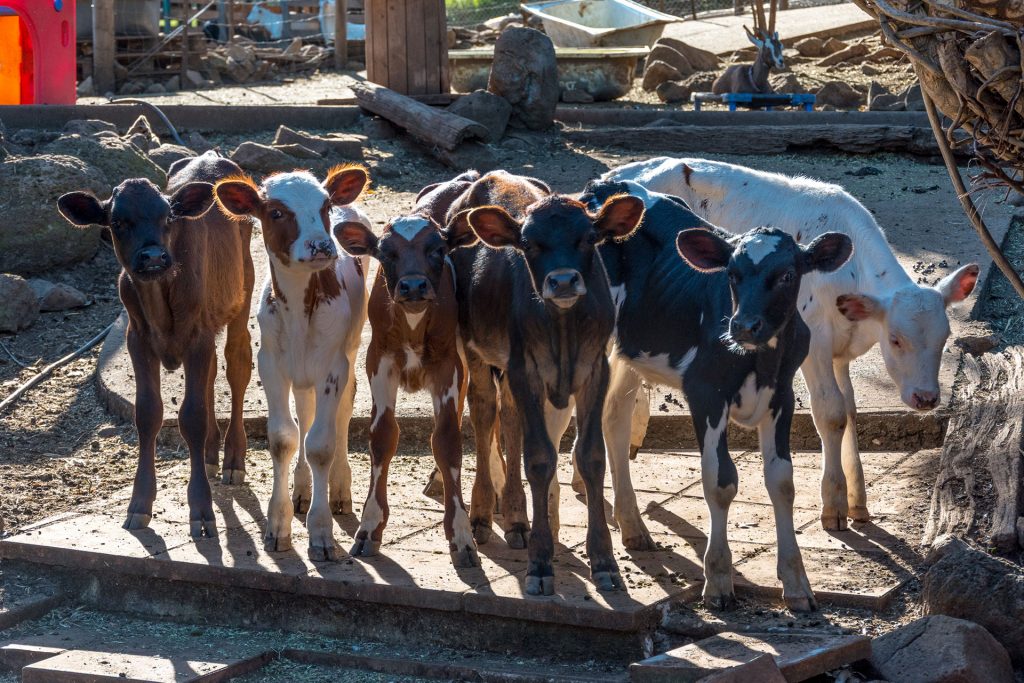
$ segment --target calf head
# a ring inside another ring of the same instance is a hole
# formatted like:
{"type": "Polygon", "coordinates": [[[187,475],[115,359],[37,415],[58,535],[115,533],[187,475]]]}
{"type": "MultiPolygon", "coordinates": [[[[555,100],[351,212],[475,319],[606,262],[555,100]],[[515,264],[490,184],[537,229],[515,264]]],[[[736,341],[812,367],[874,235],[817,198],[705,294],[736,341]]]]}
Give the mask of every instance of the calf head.
{"type": "Polygon", "coordinates": [[[330,231],[330,211],[333,206],[344,206],[356,201],[369,181],[367,170],[357,166],[341,166],[330,170],[322,184],[307,170],[271,175],[258,187],[249,177],[233,177],[218,182],[214,189],[217,203],[227,215],[236,219],[254,217],[260,219],[266,250],[285,267],[317,271],[333,264],[339,255],[330,231]]]}
{"type": "Polygon", "coordinates": [[[72,192],[58,198],[58,208],[61,214],[74,225],[85,227],[93,224],[102,226],[109,235],[119,262],[131,278],[143,281],[158,279],[173,271],[174,257],[170,248],[173,229],[189,229],[180,219],[196,218],[205,213],[213,201],[213,185],[205,182],[191,182],[182,186],[169,196],[165,195],[148,179],[129,179],[117,186],[109,199],[102,202],[88,192],[72,192]]]}
{"type": "Polygon", "coordinates": [[[758,228],[728,241],[716,232],[702,228],[681,231],[677,237],[677,250],[689,266],[702,273],[727,272],[733,310],[725,340],[736,350],[754,351],[763,348],[774,348],[779,333],[795,314],[802,275],[813,271],[830,272],[842,266],[852,254],[853,248],[851,239],[842,233],[824,233],[804,248],[780,229],[758,228]]]}
{"type": "Polygon", "coordinates": [[[596,246],[608,239],[619,241],[628,238],[641,223],[644,213],[644,202],[637,197],[622,194],[610,197],[605,201],[596,215],[588,212],[585,205],[571,198],[556,195],[545,198],[529,207],[521,224],[499,206],[478,207],[469,212],[466,222],[478,238],[491,248],[511,247],[523,255],[536,293],[547,302],[560,309],[569,309],[585,294],[597,263],[596,246]]]}
{"type": "Polygon", "coordinates": [[[851,321],[875,321],[880,331],[878,341],[889,375],[899,384],[902,402],[917,410],[930,410],[938,405],[940,394],[938,376],[942,351],[951,331],[945,308],[968,297],[974,289],[979,275],[979,265],[968,264],[949,275],[932,288],[910,285],[900,288],[884,299],[861,294],[849,294],[838,297],[836,303],[840,312],[851,321]]]}

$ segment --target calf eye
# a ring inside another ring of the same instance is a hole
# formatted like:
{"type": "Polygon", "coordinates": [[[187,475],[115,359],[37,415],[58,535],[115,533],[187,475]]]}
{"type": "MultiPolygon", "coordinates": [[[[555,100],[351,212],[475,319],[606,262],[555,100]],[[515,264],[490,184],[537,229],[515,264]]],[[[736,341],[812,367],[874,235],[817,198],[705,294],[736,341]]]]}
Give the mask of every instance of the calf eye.
{"type": "Polygon", "coordinates": [[[779,277],[777,281],[777,285],[787,285],[792,283],[795,279],[795,275],[792,270],[788,270],[779,277]]]}
{"type": "Polygon", "coordinates": [[[270,217],[274,220],[279,220],[283,217],[283,213],[280,210],[274,209],[270,211],[270,217]]]}
{"type": "Polygon", "coordinates": [[[890,343],[894,348],[898,349],[902,349],[903,345],[901,339],[895,335],[890,335],[890,343]]]}

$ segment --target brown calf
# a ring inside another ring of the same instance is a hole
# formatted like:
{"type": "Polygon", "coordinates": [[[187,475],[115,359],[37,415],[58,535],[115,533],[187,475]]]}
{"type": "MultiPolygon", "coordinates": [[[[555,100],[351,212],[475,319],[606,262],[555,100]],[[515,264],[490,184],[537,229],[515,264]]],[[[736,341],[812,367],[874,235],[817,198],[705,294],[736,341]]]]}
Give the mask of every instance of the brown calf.
{"type": "Polygon", "coordinates": [[[227,325],[225,352],[232,402],[231,418],[224,443],[223,483],[240,483],[244,480],[246,440],[242,418],[243,396],[251,376],[251,349],[247,323],[255,273],[249,250],[251,227],[228,220],[218,211],[206,213],[213,200],[213,182],[241,171],[234,163],[211,152],[171,167],[166,195],[146,179],[128,179],[115,188],[110,199],[102,202],[83,191],[65,194],[57,201],[61,213],[76,226],[98,224],[108,229],[122,270],[119,280],[119,293],[129,317],[127,343],[136,379],[136,425],[139,437],[139,460],[125,529],[148,527],[156,494],[155,443],[164,416],[160,388],[160,364],[171,371],[185,365],[185,394],[179,413],[179,429],[189,447],[191,466],[188,494],[192,537],[217,535],[208,476],[217,474],[219,437],[214,408],[216,366],[215,335],[227,325]]]}

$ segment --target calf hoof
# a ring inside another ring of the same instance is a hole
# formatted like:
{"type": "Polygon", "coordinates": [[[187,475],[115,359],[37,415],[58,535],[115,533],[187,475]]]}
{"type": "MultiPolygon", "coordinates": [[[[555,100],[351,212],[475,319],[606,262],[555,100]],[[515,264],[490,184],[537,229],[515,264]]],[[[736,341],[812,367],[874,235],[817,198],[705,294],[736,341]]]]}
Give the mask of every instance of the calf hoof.
{"type": "Polygon", "coordinates": [[[360,556],[365,557],[375,556],[379,553],[379,549],[381,545],[381,541],[374,541],[368,538],[361,539],[357,538],[350,551],[350,555],[354,557],[360,556]]]}
{"type": "Polygon", "coordinates": [[[505,532],[505,539],[508,546],[514,549],[526,549],[529,535],[529,528],[523,524],[515,524],[510,529],[505,532]]]}
{"type": "Polygon", "coordinates": [[[822,512],[821,519],[822,528],[827,531],[842,531],[847,529],[847,517],[846,513],[840,513],[822,512]]]}
{"type": "Polygon", "coordinates": [[[793,612],[811,612],[817,610],[817,605],[813,594],[805,596],[804,595],[796,596],[785,596],[784,598],[787,608],[793,612]]]}
{"type": "Polygon", "coordinates": [[[292,542],[290,536],[275,536],[269,533],[264,536],[264,549],[268,552],[279,552],[290,551],[292,548],[292,542]]]}
{"type": "Polygon", "coordinates": [[[580,479],[571,481],[571,487],[574,492],[579,495],[586,499],[586,489],[585,484],[582,479],[580,479]]]}
{"type": "Polygon", "coordinates": [[[297,514],[306,514],[309,510],[311,499],[309,496],[296,495],[292,498],[294,513],[297,514]]]}
{"type": "Polygon", "coordinates": [[[855,523],[865,523],[870,522],[872,518],[866,506],[850,506],[848,515],[855,523]]]}
{"type": "Polygon", "coordinates": [[[474,539],[478,545],[486,544],[490,540],[492,533],[492,520],[479,518],[470,519],[470,525],[472,530],[472,534],[474,539]]]}
{"type": "Polygon", "coordinates": [[[526,577],[525,590],[526,594],[531,595],[544,595],[546,596],[554,594],[554,576],[537,576],[529,575],[526,577]]]}
{"type": "Polygon", "coordinates": [[[645,530],[642,533],[628,537],[624,534],[622,540],[624,547],[629,550],[636,551],[655,551],[657,547],[649,532],[645,530]]]}
{"type": "Polygon", "coordinates": [[[194,538],[216,538],[217,534],[216,525],[214,519],[208,519],[190,520],[190,535],[194,538]]]}
{"type": "Polygon", "coordinates": [[[444,493],[443,481],[438,470],[435,469],[431,474],[429,479],[423,491],[423,495],[430,497],[442,497],[444,493]]]}
{"type": "Polygon", "coordinates": [[[148,528],[152,515],[143,513],[135,513],[129,512],[123,526],[124,529],[133,530],[148,528]]]}
{"type": "Polygon", "coordinates": [[[309,559],[314,562],[334,562],[340,560],[340,553],[335,543],[331,541],[326,543],[310,544],[307,551],[309,559]]]}
{"type": "Polygon", "coordinates": [[[217,479],[219,472],[219,468],[218,464],[214,463],[205,463],[205,469],[207,478],[213,480],[217,479]]]}
{"type": "Polygon", "coordinates": [[[624,583],[620,573],[617,571],[602,571],[596,572],[592,575],[592,579],[598,590],[606,592],[624,590],[624,583]]]}
{"type": "Polygon", "coordinates": [[[239,469],[224,469],[222,473],[222,484],[227,485],[242,485],[245,480],[245,470],[239,469]]]}
{"type": "Polygon", "coordinates": [[[717,611],[730,611],[736,608],[736,601],[734,593],[713,594],[704,594],[703,601],[706,608],[717,611]]]}
{"type": "Polygon", "coordinates": [[[330,503],[331,511],[333,515],[340,515],[351,514],[353,510],[353,504],[351,499],[346,500],[344,499],[332,499],[330,503]]]}
{"type": "Polygon", "coordinates": [[[455,568],[472,568],[481,566],[481,562],[476,548],[470,545],[466,545],[460,549],[451,544],[450,553],[452,563],[455,568]]]}

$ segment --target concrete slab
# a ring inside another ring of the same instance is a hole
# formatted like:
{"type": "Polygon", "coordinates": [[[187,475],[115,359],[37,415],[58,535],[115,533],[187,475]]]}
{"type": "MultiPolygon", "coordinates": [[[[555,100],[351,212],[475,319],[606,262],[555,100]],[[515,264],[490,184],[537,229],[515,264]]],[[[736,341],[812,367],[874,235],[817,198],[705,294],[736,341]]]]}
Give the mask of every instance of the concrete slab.
{"type": "Polygon", "coordinates": [[[267,660],[262,655],[254,658],[232,661],[207,661],[190,659],[187,655],[171,657],[166,657],[103,651],[69,650],[55,656],[27,666],[22,669],[22,683],[101,683],[105,681],[117,681],[131,683],[212,683],[229,679],[259,668],[267,660]]]}
{"type": "MultiPolygon", "coordinates": [[[[871,645],[869,637],[853,635],[830,635],[803,632],[773,633],[735,633],[727,632],[705,639],[630,665],[630,680],[638,682],[671,681],[695,681],[716,673],[730,670],[751,662],[765,654],[771,655],[786,681],[793,683],[809,679],[841,666],[871,657],[871,645]]],[[[749,678],[745,680],[763,680],[759,678],[749,678]]]]}

